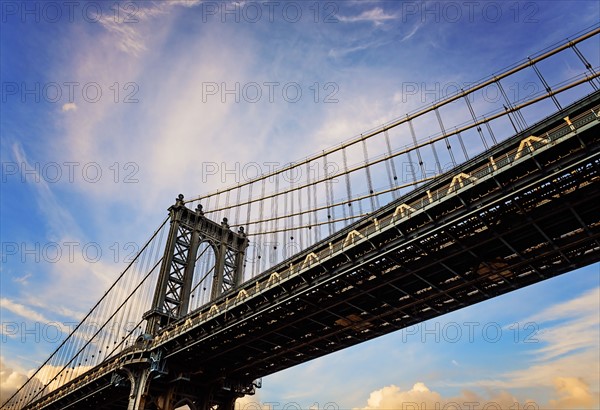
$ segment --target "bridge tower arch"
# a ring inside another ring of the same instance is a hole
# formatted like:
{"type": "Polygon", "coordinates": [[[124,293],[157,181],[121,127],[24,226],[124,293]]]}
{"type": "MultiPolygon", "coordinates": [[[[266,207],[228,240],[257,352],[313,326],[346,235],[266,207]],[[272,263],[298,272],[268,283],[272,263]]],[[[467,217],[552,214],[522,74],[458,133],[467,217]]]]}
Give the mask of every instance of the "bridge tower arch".
{"type": "Polygon", "coordinates": [[[169,208],[170,228],[151,309],[143,315],[147,322],[146,333],[154,336],[170,323],[184,317],[188,312],[194,272],[200,245],[209,243],[214,253],[214,268],[212,272],[212,285],[210,291],[210,299],[214,300],[223,294],[239,286],[243,280],[243,272],[245,252],[248,245],[248,240],[241,226],[237,232],[231,230],[226,217],[220,224],[206,218],[200,204],[194,211],[184,205],[184,197],[180,194],[173,205],[169,208]]]}

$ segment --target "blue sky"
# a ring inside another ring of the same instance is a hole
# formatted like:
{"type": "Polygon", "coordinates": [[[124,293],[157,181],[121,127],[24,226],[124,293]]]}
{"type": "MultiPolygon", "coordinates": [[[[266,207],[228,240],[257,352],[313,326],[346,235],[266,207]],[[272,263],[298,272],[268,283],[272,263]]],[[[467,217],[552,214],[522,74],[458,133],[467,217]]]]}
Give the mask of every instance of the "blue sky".
{"type": "MultiPolygon", "coordinates": [[[[1,305],[2,336],[0,377],[3,398],[52,351],[47,323],[76,323],[110,285],[128,257],[157,227],[177,193],[193,196],[235,183],[231,174],[206,177],[205,163],[246,164],[287,163],[323,149],[433,101],[456,84],[472,83],[598,22],[600,5],[597,1],[523,1],[426,2],[376,1],[237,3],[186,1],[152,2],[1,2],[0,18],[1,126],[1,305]]],[[[263,379],[263,389],[250,401],[300,404],[304,408],[333,401],[341,408],[389,408],[400,402],[494,401],[500,403],[532,401],[551,408],[597,408],[599,403],[599,264],[445,316],[423,327],[395,333],[263,379]],[[480,333],[485,324],[502,330],[502,336],[494,343],[480,333]],[[472,341],[466,335],[470,322],[478,323],[472,341]],[[459,328],[464,334],[455,344],[449,331],[459,328]],[[535,343],[523,340],[533,333],[535,343]]],[[[580,73],[573,59],[540,66],[551,83],[566,72],[580,73]]],[[[579,46],[596,68],[600,66],[598,37],[579,46]]],[[[523,97],[531,91],[528,77],[510,84],[510,93],[523,97]]]]}

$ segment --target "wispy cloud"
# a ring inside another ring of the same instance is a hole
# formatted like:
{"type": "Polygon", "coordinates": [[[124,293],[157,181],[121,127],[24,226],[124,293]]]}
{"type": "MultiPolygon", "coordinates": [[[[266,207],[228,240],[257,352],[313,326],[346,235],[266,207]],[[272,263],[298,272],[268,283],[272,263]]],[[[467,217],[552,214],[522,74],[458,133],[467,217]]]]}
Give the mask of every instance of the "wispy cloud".
{"type": "MultiPolygon", "coordinates": [[[[122,267],[116,263],[109,263],[103,260],[91,263],[86,259],[87,255],[82,250],[84,245],[88,244],[81,228],[67,206],[63,205],[54,192],[56,187],[48,183],[40,171],[44,165],[29,158],[20,143],[16,142],[12,146],[13,159],[36,174],[27,179],[41,215],[46,223],[45,228],[40,230],[42,236],[36,238],[35,244],[28,244],[30,249],[37,249],[41,254],[46,244],[54,244],[61,249],[59,257],[51,262],[37,254],[38,260],[35,267],[45,273],[36,274],[36,280],[30,280],[33,274],[29,272],[24,275],[13,278],[14,282],[28,286],[22,289],[21,303],[16,303],[8,299],[2,299],[2,307],[30,320],[46,323],[51,319],[37,312],[33,307],[41,308],[43,311],[71,319],[78,319],[82,317],[81,313],[89,308],[91,294],[95,300],[97,289],[103,289],[110,285],[110,278],[122,267]],[[77,250],[70,250],[63,244],[69,243],[77,250]],[[64,298],[64,294],[69,294],[70,298],[64,298]],[[38,298],[41,293],[44,298],[38,298]]],[[[97,250],[99,246],[94,242],[94,246],[97,250]]],[[[108,246],[104,252],[109,251],[108,246]]]]}
{"type": "Polygon", "coordinates": [[[13,278],[13,282],[15,282],[25,286],[26,285],[28,285],[28,279],[33,275],[30,273],[25,274],[25,275],[13,278]]]}
{"type": "Polygon", "coordinates": [[[7,298],[0,298],[0,307],[9,311],[21,317],[33,322],[47,323],[51,321],[40,313],[26,306],[16,302],[7,298]]]}
{"type": "Polygon", "coordinates": [[[401,40],[399,41],[403,42],[408,40],[412,38],[424,25],[424,23],[422,22],[417,22],[407,34],[403,36],[401,40]]]}
{"type": "Polygon", "coordinates": [[[367,22],[371,23],[377,26],[384,24],[384,22],[397,19],[399,17],[395,14],[389,14],[384,11],[381,7],[376,7],[369,10],[364,11],[358,15],[350,16],[339,16],[339,21],[346,23],[367,22]]]}
{"type": "Polygon", "coordinates": [[[143,52],[147,50],[147,45],[144,31],[140,30],[141,23],[146,23],[150,20],[168,13],[170,9],[177,6],[192,7],[196,6],[202,2],[199,0],[168,0],[170,1],[130,3],[124,7],[118,2],[113,5],[113,13],[105,13],[99,20],[100,24],[111,34],[116,41],[117,46],[120,50],[133,56],[138,56],[143,52]]]}
{"type": "Polygon", "coordinates": [[[46,217],[51,237],[59,237],[71,235],[77,235],[79,229],[72,216],[67,209],[62,206],[43,175],[41,175],[41,169],[44,164],[36,163],[29,160],[21,144],[15,141],[12,146],[12,152],[16,162],[25,166],[36,175],[26,181],[34,181],[30,183],[40,210],[46,217]]]}
{"type": "Polygon", "coordinates": [[[568,377],[581,378],[591,385],[597,387],[600,383],[600,335],[600,288],[595,288],[572,300],[552,306],[525,320],[524,322],[535,322],[547,327],[537,335],[541,347],[532,352],[533,357],[530,367],[505,374],[504,380],[507,386],[554,386],[559,378],[568,377]]]}
{"type": "Polygon", "coordinates": [[[366,50],[371,50],[376,49],[385,45],[388,41],[375,40],[371,41],[364,41],[361,39],[353,45],[338,47],[333,48],[328,51],[328,56],[334,58],[342,58],[352,54],[360,52],[366,50]]]}
{"type": "Polygon", "coordinates": [[[574,299],[551,306],[519,322],[524,323],[538,323],[542,330],[535,335],[540,346],[530,352],[531,358],[523,368],[497,375],[490,375],[489,379],[457,384],[453,386],[463,386],[468,385],[496,389],[551,388],[558,397],[551,408],[596,408],[600,403],[599,391],[592,386],[600,386],[600,325],[600,288],[595,288],[574,299]]]}

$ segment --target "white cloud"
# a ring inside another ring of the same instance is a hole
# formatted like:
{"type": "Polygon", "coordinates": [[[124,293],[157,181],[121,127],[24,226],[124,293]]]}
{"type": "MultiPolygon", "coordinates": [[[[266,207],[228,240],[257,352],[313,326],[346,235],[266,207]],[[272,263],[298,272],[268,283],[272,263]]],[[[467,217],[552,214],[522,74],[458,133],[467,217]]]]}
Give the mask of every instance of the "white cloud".
{"type": "Polygon", "coordinates": [[[464,389],[459,396],[451,397],[444,397],[440,393],[431,390],[422,382],[415,383],[411,389],[404,391],[398,386],[390,385],[371,392],[365,406],[355,410],[383,410],[393,409],[412,410],[449,408],[453,409],[468,408],[480,409],[485,408],[503,409],[516,408],[547,408],[555,410],[564,409],[596,409],[599,403],[598,394],[590,391],[590,386],[580,379],[574,378],[557,378],[554,385],[555,393],[559,398],[550,400],[548,404],[539,403],[529,399],[520,400],[510,392],[502,391],[491,394],[488,398],[464,389]]]}
{"type": "MultiPolygon", "coordinates": [[[[122,51],[136,56],[147,49],[143,38],[135,26],[135,24],[130,24],[118,21],[112,17],[107,16],[100,19],[101,24],[117,39],[117,46],[122,51]]],[[[138,17],[131,17],[137,19],[138,17]]]]}
{"type": "Polygon", "coordinates": [[[554,380],[555,384],[555,389],[559,397],[558,399],[550,400],[550,407],[556,409],[587,409],[598,408],[600,401],[598,392],[592,392],[589,385],[579,378],[558,377],[554,380]]]}
{"type": "MultiPolygon", "coordinates": [[[[63,366],[52,366],[48,365],[42,366],[36,373],[33,369],[27,372],[13,368],[0,357],[0,404],[2,404],[14,394],[23,386],[25,382],[29,380],[28,384],[24,388],[16,397],[18,397],[25,392],[36,390],[43,385],[48,384],[48,389],[53,390],[59,386],[58,380],[52,380],[63,370],[63,366]]],[[[70,370],[69,376],[71,380],[89,370],[92,366],[77,366],[70,370]]]]}
{"type": "Polygon", "coordinates": [[[592,385],[598,386],[600,382],[600,334],[600,286],[587,292],[577,298],[546,308],[538,314],[526,319],[522,323],[532,322],[537,323],[543,330],[536,335],[541,346],[533,351],[533,363],[529,368],[515,371],[506,375],[506,382],[510,385],[518,386],[529,385],[543,385],[550,386],[555,385],[557,379],[563,377],[581,377],[592,385]]]}
{"type": "Polygon", "coordinates": [[[142,53],[148,50],[146,38],[146,33],[140,27],[141,23],[148,23],[151,19],[168,14],[170,9],[176,6],[193,7],[201,3],[201,0],[168,0],[170,1],[152,2],[142,2],[123,6],[118,3],[113,4],[113,13],[105,13],[99,20],[100,24],[109,32],[116,41],[117,47],[122,51],[133,56],[138,56],[142,53]]]}
{"type": "Polygon", "coordinates": [[[343,22],[353,23],[358,22],[371,22],[377,26],[382,24],[386,21],[393,20],[398,17],[394,14],[387,14],[383,9],[379,7],[372,8],[374,9],[364,11],[360,14],[355,16],[339,16],[339,20],[343,22]]]}
{"type": "Polygon", "coordinates": [[[463,391],[461,395],[456,397],[444,397],[440,393],[430,390],[423,382],[416,382],[410,390],[403,391],[400,387],[393,385],[386,386],[370,393],[366,406],[359,408],[363,410],[397,409],[408,410],[450,408],[515,408],[515,403],[518,403],[521,409],[525,403],[519,403],[516,398],[506,392],[500,392],[488,398],[483,397],[470,391],[463,391]]]}
{"type": "MultiPolygon", "coordinates": [[[[70,333],[70,329],[68,324],[52,320],[45,315],[33,309],[29,306],[19,303],[7,298],[0,298],[0,309],[8,311],[30,322],[39,324],[39,327],[33,327],[35,330],[35,338],[44,338],[44,333],[48,329],[44,326],[51,326],[55,328],[61,333],[56,334],[58,335],[60,340],[70,333]]],[[[19,337],[24,338],[27,333],[27,327],[21,321],[17,323],[21,326],[18,329],[23,333],[19,337]]],[[[10,334],[4,334],[4,336],[12,337],[20,335],[11,332],[10,334]]],[[[5,325],[11,324],[16,324],[16,322],[5,321],[5,325]]],[[[56,309],[47,309],[46,312],[49,310],[57,310],[56,309]]]]}
{"type": "Polygon", "coordinates": [[[356,45],[340,47],[330,49],[327,56],[334,58],[342,58],[354,53],[360,52],[364,50],[372,50],[386,45],[389,41],[374,40],[376,41],[364,41],[361,39],[356,45]]]}
{"type": "Polygon", "coordinates": [[[28,279],[33,275],[30,273],[25,274],[25,275],[13,278],[13,281],[20,284],[25,286],[29,284],[28,279]]]}
{"type": "Polygon", "coordinates": [[[401,40],[401,42],[403,42],[410,39],[418,32],[421,27],[423,27],[424,23],[420,22],[416,24],[415,24],[409,33],[406,34],[401,40]]]}
{"type": "Polygon", "coordinates": [[[176,5],[181,5],[187,7],[192,7],[201,4],[202,1],[200,0],[172,0],[169,2],[171,6],[176,5]]]}
{"type": "Polygon", "coordinates": [[[27,375],[21,372],[10,367],[5,363],[3,358],[0,356],[0,404],[2,404],[11,397],[24,382],[28,379],[27,375]]]}
{"type": "MultiPolygon", "coordinates": [[[[3,307],[34,321],[49,322],[48,318],[37,313],[31,306],[37,306],[48,312],[58,313],[76,319],[81,317],[81,312],[90,308],[90,300],[96,300],[97,289],[105,289],[110,285],[110,281],[122,267],[100,261],[91,264],[82,250],[84,245],[88,244],[77,222],[67,207],[63,206],[54,192],[55,186],[48,183],[40,172],[36,170],[36,176],[28,179],[39,208],[46,222],[45,235],[35,241],[41,244],[38,248],[42,249],[46,244],[53,243],[61,245],[61,257],[51,263],[45,259],[35,267],[44,271],[36,281],[28,283],[29,274],[15,279],[18,283],[30,285],[21,300],[26,304],[14,303],[7,299],[3,299],[3,307]],[[63,244],[75,244],[79,246],[72,252],[63,244]],[[44,294],[43,298],[30,296],[44,294]],[[70,298],[65,298],[64,294],[69,294],[70,298]],[[55,286],[58,282],[62,286],[55,286]]],[[[14,143],[12,147],[15,160],[26,165],[27,169],[37,169],[44,168],[34,166],[19,143],[14,143]]],[[[35,248],[32,243],[29,248],[35,248]]]]}
{"type": "Polygon", "coordinates": [[[33,163],[28,158],[21,144],[15,141],[12,146],[12,153],[17,163],[24,164],[28,170],[35,170],[35,177],[27,179],[33,189],[36,200],[39,208],[46,218],[50,230],[49,237],[72,235],[77,235],[79,229],[70,213],[61,205],[41,171],[45,164],[33,163]]]}
{"type": "Polygon", "coordinates": [[[78,107],[77,106],[74,102],[71,102],[63,104],[62,109],[63,112],[73,111],[77,110],[78,107]]]}
{"type": "Polygon", "coordinates": [[[550,401],[550,408],[597,408],[600,403],[600,396],[598,390],[600,383],[600,326],[600,288],[594,288],[574,299],[545,308],[539,313],[519,322],[524,323],[537,323],[541,330],[534,335],[540,346],[532,350],[530,360],[525,362],[523,368],[496,375],[492,374],[487,379],[451,385],[455,387],[476,386],[488,389],[522,389],[541,388],[550,389],[558,399],[550,401]]]}
{"type": "Polygon", "coordinates": [[[35,322],[46,323],[51,322],[45,316],[34,310],[24,305],[15,302],[7,298],[0,298],[0,307],[9,311],[28,320],[35,322]]]}
{"type": "Polygon", "coordinates": [[[270,406],[261,401],[260,390],[256,390],[258,391],[253,395],[246,395],[241,398],[237,399],[235,403],[235,410],[272,410],[270,406]]]}

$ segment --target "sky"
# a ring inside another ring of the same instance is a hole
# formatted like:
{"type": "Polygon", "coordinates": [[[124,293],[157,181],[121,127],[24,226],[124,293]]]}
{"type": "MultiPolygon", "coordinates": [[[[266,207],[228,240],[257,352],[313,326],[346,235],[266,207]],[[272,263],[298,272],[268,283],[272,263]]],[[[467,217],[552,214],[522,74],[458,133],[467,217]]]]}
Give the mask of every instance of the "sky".
{"type": "MultiPolygon", "coordinates": [[[[294,1],[286,2],[146,1],[0,2],[0,72],[2,87],[0,138],[1,181],[0,362],[0,397],[3,402],[52,351],[66,327],[80,320],[111,284],[130,257],[159,225],[178,193],[193,197],[245,178],[245,165],[254,164],[266,172],[270,163],[285,164],[321,150],[438,99],[456,84],[467,84],[499,71],[600,21],[600,4],[596,1],[347,1],[333,2],[294,1]]],[[[514,408],[591,409],[600,407],[600,264],[596,264],[264,378],[258,394],[237,404],[241,408],[391,409],[414,402],[423,408],[514,408]]],[[[598,36],[580,45],[594,67],[600,66],[598,36]]],[[[543,67],[551,82],[557,72],[579,72],[570,60],[543,67]]],[[[521,98],[531,92],[531,82],[511,82],[509,92],[521,98]]]]}

